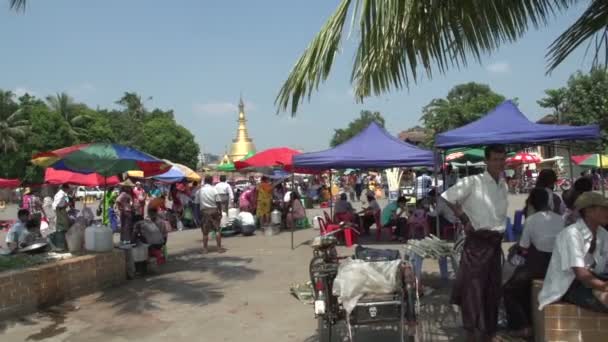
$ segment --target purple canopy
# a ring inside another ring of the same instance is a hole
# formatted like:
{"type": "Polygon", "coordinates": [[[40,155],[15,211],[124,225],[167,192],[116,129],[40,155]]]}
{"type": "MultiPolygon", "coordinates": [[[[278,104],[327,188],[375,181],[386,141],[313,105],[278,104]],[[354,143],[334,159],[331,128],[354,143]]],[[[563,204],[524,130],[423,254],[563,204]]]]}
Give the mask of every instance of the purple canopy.
{"type": "Polygon", "coordinates": [[[371,123],[367,128],[349,140],[331,149],[318,152],[304,153],[293,157],[295,167],[314,170],[356,168],[382,168],[397,167],[430,166],[434,164],[432,152],[406,143],[391,135],[376,123],[371,123]]]}
{"type": "Polygon", "coordinates": [[[575,126],[540,124],[534,123],[528,120],[512,101],[506,100],[485,116],[469,124],[437,135],[436,140],[436,147],[443,148],[495,144],[512,144],[539,143],[566,140],[591,140],[600,138],[599,125],[575,126]]]}

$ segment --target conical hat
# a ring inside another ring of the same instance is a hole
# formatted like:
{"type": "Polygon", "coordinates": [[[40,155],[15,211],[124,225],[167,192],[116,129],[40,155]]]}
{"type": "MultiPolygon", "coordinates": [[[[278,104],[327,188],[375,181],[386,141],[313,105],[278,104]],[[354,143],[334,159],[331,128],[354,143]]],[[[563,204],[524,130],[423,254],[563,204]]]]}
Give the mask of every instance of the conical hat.
{"type": "Polygon", "coordinates": [[[130,179],[126,179],[126,180],[120,183],[121,186],[128,187],[134,187],[135,185],[130,179]]]}

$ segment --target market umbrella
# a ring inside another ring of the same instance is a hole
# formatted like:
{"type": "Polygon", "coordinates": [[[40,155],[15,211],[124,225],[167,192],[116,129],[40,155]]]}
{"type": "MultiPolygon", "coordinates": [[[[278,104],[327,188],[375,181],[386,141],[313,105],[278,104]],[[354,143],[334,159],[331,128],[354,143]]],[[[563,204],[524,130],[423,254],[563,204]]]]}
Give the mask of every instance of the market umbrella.
{"type": "Polygon", "coordinates": [[[530,164],[536,164],[541,162],[541,158],[535,155],[527,153],[521,152],[519,153],[518,153],[513,156],[506,159],[506,164],[507,164],[511,166],[515,165],[530,164]]]}
{"type": "Polygon", "coordinates": [[[294,171],[293,164],[293,156],[300,154],[302,153],[297,150],[285,147],[279,147],[277,148],[271,148],[260,152],[245,160],[238,161],[234,163],[236,170],[240,170],[250,168],[273,168],[277,167],[289,172],[294,171]]]}
{"type": "Polygon", "coordinates": [[[127,146],[117,144],[103,143],[90,143],[77,145],[64,148],[49,152],[45,152],[34,155],[32,159],[33,164],[44,167],[52,167],[58,170],[64,170],[86,174],[94,173],[98,173],[104,177],[108,177],[132,170],[136,170],[143,171],[145,177],[157,175],[165,172],[171,167],[166,162],[150,155],[127,146]]]}
{"type": "Polygon", "coordinates": [[[446,155],[445,160],[447,162],[462,162],[460,163],[469,162],[477,162],[485,160],[485,152],[483,148],[460,148],[458,149],[453,149],[446,151],[446,155]]]}
{"type": "Polygon", "coordinates": [[[598,168],[602,167],[604,168],[608,168],[608,155],[604,155],[596,154],[587,154],[583,155],[571,156],[574,163],[580,166],[593,167],[598,168]]]}
{"type": "MultiPolygon", "coordinates": [[[[237,171],[233,162],[229,162],[231,163],[226,163],[218,165],[216,169],[217,171],[228,172],[232,172],[237,171]]],[[[245,161],[247,159],[251,157],[256,154],[255,153],[251,151],[241,159],[241,161],[245,161]]]]}
{"type": "Polygon", "coordinates": [[[0,178],[0,188],[18,188],[21,183],[22,182],[18,179],[8,179],[0,178]]]}
{"type": "Polygon", "coordinates": [[[105,177],[97,173],[83,174],[65,170],[57,170],[49,166],[45,171],[44,181],[47,183],[55,185],[64,184],[69,184],[87,186],[102,186],[106,185],[113,186],[119,183],[120,180],[117,176],[105,177]]]}
{"type": "Polygon", "coordinates": [[[197,173],[195,171],[184,165],[176,163],[173,163],[173,167],[176,168],[182,172],[185,176],[185,178],[189,181],[193,181],[200,182],[203,178],[197,173]]]}
{"type": "MultiPolygon", "coordinates": [[[[176,163],[173,163],[167,160],[164,161],[171,165],[170,169],[164,173],[150,178],[164,182],[172,183],[181,181],[185,179],[189,181],[194,181],[201,182],[201,176],[191,169],[184,165],[176,163]]],[[[127,176],[133,178],[145,178],[143,171],[132,170],[127,172],[127,176]]]]}

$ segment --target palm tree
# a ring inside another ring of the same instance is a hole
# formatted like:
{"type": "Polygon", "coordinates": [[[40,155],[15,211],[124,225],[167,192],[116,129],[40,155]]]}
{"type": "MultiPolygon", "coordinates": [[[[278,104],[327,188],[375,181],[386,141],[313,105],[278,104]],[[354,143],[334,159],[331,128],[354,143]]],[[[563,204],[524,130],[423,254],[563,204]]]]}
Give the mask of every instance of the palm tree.
{"type": "Polygon", "coordinates": [[[603,0],[341,0],[335,12],[327,21],[296,63],[275,100],[279,110],[291,109],[291,114],[295,115],[298,105],[327,79],[342,40],[349,11],[353,12],[351,25],[358,25],[358,45],[352,69],[351,79],[357,100],[408,86],[420,77],[419,73],[423,72],[430,78],[435,71],[442,73],[451,68],[465,66],[470,60],[481,61],[483,55],[494,51],[503,44],[516,41],[530,29],[543,27],[559,12],[565,12],[579,4],[588,4],[587,8],[577,21],[565,31],[550,45],[546,56],[548,73],[560,65],[573,51],[586,41],[595,53],[593,58],[594,64],[599,63],[600,56],[605,55],[604,65],[608,60],[608,29],[608,1],[603,0]]]}
{"type": "MultiPolygon", "coordinates": [[[[136,119],[141,120],[146,116],[146,108],[144,107],[144,103],[140,95],[134,92],[125,92],[122,98],[115,102],[115,103],[124,107],[127,113],[136,119]]],[[[149,97],[145,100],[147,101],[152,99],[152,97],[149,97]]]]}
{"type": "Polygon", "coordinates": [[[23,117],[23,113],[21,109],[15,109],[16,105],[12,101],[14,94],[9,91],[0,91],[0,150],[2,150],[4,154],[17,151],[21,140],[25,138],[29,129],[29,121],[23,117]]]}
{"type": "Polygon", "coordinates": [[[48,96],[46,100],[51,110],[59,114],[69,125],[71,134],[75,137],[83,137],[87,133],[85,128],[81,126],[90,118],[85,114],[78,114],[78,106],[67,93],[63,92],[62,93],[58,93],[54,96],[48,96]]]}

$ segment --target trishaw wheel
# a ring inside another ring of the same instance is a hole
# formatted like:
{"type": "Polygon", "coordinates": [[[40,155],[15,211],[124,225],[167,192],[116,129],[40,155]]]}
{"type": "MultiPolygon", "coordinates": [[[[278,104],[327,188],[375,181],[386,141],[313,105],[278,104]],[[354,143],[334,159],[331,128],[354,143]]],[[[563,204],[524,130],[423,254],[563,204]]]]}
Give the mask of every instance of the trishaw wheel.
{"type": "Polygon", "coordinates": [[[318,328],[319,342],[331,342],[332,338],[332,332],[333,326],[330,322],[326,321],[323,317],[320,317],[316,320],[318,320],[318,328]]]}

